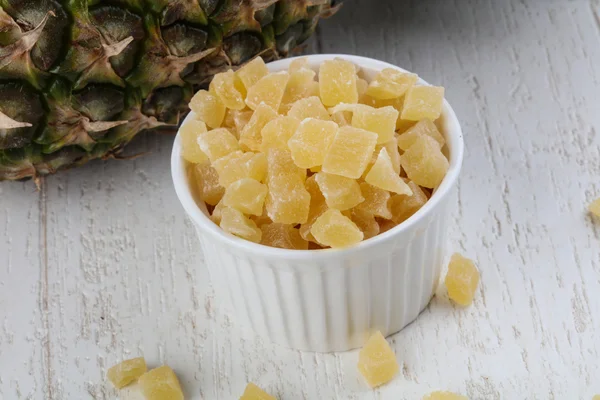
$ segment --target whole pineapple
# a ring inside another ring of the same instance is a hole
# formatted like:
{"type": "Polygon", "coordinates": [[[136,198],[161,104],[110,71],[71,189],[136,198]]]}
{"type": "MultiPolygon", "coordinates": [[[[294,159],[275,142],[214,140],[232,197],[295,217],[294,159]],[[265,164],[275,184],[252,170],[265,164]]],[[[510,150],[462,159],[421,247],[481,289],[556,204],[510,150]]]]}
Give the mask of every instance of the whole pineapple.
{"type": "Polygon", "coordinates": [[[331,0],[0,0],[0,181],[32,178],[82,164],[91,159],[116,156],[137,133],[151,129],[174,129],[188,110],[186,106],[195,90],[206,85],[215,73],[242,65],[257,54],[268,60],[287,56],[313,33],[319,18],[331,15],[340,7],[331,0]]]}

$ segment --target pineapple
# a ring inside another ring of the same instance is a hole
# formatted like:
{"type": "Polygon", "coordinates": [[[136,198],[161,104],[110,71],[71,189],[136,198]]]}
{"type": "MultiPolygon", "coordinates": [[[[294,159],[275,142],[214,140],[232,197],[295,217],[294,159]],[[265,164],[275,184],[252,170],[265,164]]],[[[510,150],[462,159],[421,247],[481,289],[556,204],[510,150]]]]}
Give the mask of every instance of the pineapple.
{"type": "Polygon", "coordinates": [[[114,0],[109,3],[99,0],[0,0],[0,181],[35,178],[84,163],[92,159],[118,156],[128,142],[140,132],[154,129],[174,131],[185,114],[193,93],[202,88],[207,89],[214,73],[238,68],[260,54],[267,61],[287,56],[312,34],[319,18],[331,16],[341,6],[334,0],[174,0],[114,0]]]}

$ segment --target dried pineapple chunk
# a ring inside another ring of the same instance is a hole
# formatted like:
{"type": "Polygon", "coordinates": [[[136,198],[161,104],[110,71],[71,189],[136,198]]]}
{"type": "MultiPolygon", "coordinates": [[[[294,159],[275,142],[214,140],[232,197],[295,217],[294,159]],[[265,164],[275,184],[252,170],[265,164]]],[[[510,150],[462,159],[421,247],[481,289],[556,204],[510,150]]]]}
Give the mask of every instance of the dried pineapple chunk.
{"type": "Polygon", "coordinates": [[[246,97],[246,103],[250,109],[256,110],[259,105],[263,103],[270,107],[275,111],[279,109],[287,83],[290,75],[284,71],[281,72],[273,73],[265,76],[249,88],[246,97]]]}
{"type": "Polygon", "coordinates": [[[221,186],[226,187],[238,180],[244,178],[251,178],[261,182],[265,182],[267,171],[267,158],[263,153],[243,152],[238,150],[216,160],[212,164],[218,175],[218,181],[221,186]]]}
{"type": "Polygon", "coordinates": [[[405,151],[413,145],[416,140],[416,138],[422,135],[427,135],[431,137],[439,143],[439,147],[442,148],[445,144],[445,140],[433,122],[428,119],[423,119],[413,126],[409,128],[402,134],[397,137],[398,146],[401,150],[405,151]]]}
{"type": "Polygon", "coordinates": [[[267,154],[268,168],[268,177],[276,176],[295,175],[299,177],[303,183],[306,179],[307,174],[306,169],[296,166],[292,158],[289,150],[275,149],[270,149],[267,154]]]}
{"type": "Polygon", "coordinates": [[[263,214],[263,206],[268,190],[267,185],[263,184],[256,180],[249,178],[242,178],[228,186],[222,199],[224,206],[232,207],[246,214],[250,214],[260,216],[263,214]]]}
{"type": "Polygon", "coordinates": [[[191,98],[189,105],[190,109],[196,114],[196,118],[204,122],[211,128],[216,128],[220,127],[225,115],[226,108],[216,96],[205,90],[200,90],[191,98]]]}
{"type": "Polygon", "coordinates": [[[273,222],[287,224],[301,224],[307,222],[310,205],[310,196],[304,185],[302,179],[296,174],[285,174],[273,175],[269,174],[268,182],[269,186],[269,190],[266,200],[266,208],[268,216],[273,222]]]}
{"type": "Polygon", "coordinates": [[[248,383],[246,387],[244,392],[240,398],[240,400],[276,400],[276,398],[270,395],[265,392],[259,387],[252,383],[248,383]]]}
{"type": "Polygon", "coordinates": [[[225,231],[231,234],[256,243],[260,242],[262,234],[261,230],[257,227],[256,223],[247,217],[240,211],[234,208],[223,206],[220,211],[220,219],[219,226],[225,231]]]}
{"type": "Polygon", "coordinates": [[[592,202],[589,206],[589,211],[594,215],[598,217],[600,217],[600,198],[592,202]]]}
{"type": "Polygon", "coordinates": [[[209,131],[199,136],[197,139],[198,144],[201,150],[207,155],[211,162],[212,162],[226,155],[239,149],[238,139],[225,128],[218,128],[209,131]]]}
{"type": "Polygon", "coordinates": [[[249,110],[245,111],[244,110],[240,111],[234,110],[231,112],[233,119],[235,130],[235,135],[239,138],[243,129],[248,123],[253,115],[253,111],[249,110]]]}
{"type": "Polygon", "coordinates": [[[337,209],[341,211],[353,208],[365,200],[361,193],[360,185],[355,180],[341,176],[329,174],[324,172],[320,172],[315,175],[316,182],[326,201],[328,207],[337,209]]]}
{"type": "Polygon", "coordinates": [[[333,174],[344,176],[349,178],[356,179],[360,177],[371,159],[378,137],[375,133],[348,126],[344,126],[339,129],[325,157],[322,167],[322,171],[333,174]]]}
{"type": "Polygon", "coordinates": [[[194,178],[197,182],[197,186],[201,199],[206,203],[210,205],[216,205],[222,198],[225,192],[225,188],[219,184],[219,179],[217,171],[209,164],[196,164],[194,170],[194,178]]]}
{"type": "Polygon", "coordinates": [[[126,386],[136,380],[147,371],[146,363],[143,357],[137,358],[122,361],[122,362],[108,369],[107,374],[108,380],[112,383],[115,388],[119,389],[126,386]]]}
{"type": "Polygon", "coordinates": [[[294,117],[301,121],[307,118],[314,118],[323,120],[327,121],[332,120],[328,112],[321,102],[319,98],[315,96],[311,96],[297,101],[292,105],[287,115],[294,117]]]}
{"type": "Polygon", "coordinates": [[[410,180],[421,186],[428,188],[436,188],[442,181],[449,167],[448,161],[439,148],[439,143],[427,135],[422,135],[417,138],[412,146],[401,155],[401,164],[410,180]]]}
{"type": "Polygon", "coordinates": [[[246,90],[247,91],[258,81],[269,73],[268,69],[265,64],[261,57],[256,57],[251,61],[247,63],[235,73],[237,77],[242,83],[246,90]]]}
{"type": "Polygon", "coordinates": [[[288,70],[288,71],[291,75],[292,73],[304,68],[305,69],[309,68],[308,67],[308,58],[306,57],[298,57],[298,58],[291,60],[288,70]]]}
{"type": "Polygon", "coordinates": [[[211,81],[209,91],[216,94],[219,99],[227,108],[235,110],[243,110],[246,106],[242,93],[235,87],[235,76],[233,70],[228,70],[228,71],[216,74],[211,81]]]}
{"type": "Polygon", "coordinates": [[[296,131],[301,121],[291,116],[280,116],[268,122],[263,128],[261,133],[262,137],[261,151],[265,153],[270,149],[288,149],[288,141],[296,131]]]}
{"type": "Polygon", "coordinates": [[[316,181],[316,174],[308,178],[305,183],[305,187],[310,195],[310,199],[309,212],[307,222],[301,225],[299,231],[301,236],[306,240],[313,242],[316,241],[310,232],[313,222],[328,209],[325,198],[322,193],[316,181]]]}
{"type": "Polygon", "coordinates": [[[363,105],[361,105],[355,109],[352,119],[352,126],[369,131],[377,133],[378,137],[377,143],[382,144],[388,142],[394,138],[396,122],[400,113],[397,110],[390,106],[379,108],[375,108],[363,105]]]}
{"type": "MultiPolygon", "coordinates": [[[[374,156],[378,155],[382,148],[386,149],[392,163],[393,168],[396,173],[400,175],[401,169],[401,162],[400,153],[395,136],[393,139],[387,142],[382,145],[377,145],[374,152],[374,156]]],[[[373,164],[376,160],[375,156],[375,160],[373,160],[373,164]]]]}
{"type": "Polygon", "coordinates": [[[433,392],[428,395],[424,396],[422,400],[469,400],[468,397],[449,392],[445,391],[436,391],[434,392],[433,392]]]}
{"type": "Polygon", "coordinates": [[[378,330],[369,338],[359,353],[358,369],[371,387],[376,387],[384,384],[392,380],[399,371],[399,366],[393,351],[384,337],[378,330]]]}
{"type": "Polygon", "coordinates": [[[386,68],[378,73],[374,80],[370,82],[366,94],[374,98],[384,100],[397,98],[403,96],[411,87],[415,85],[419,77],[415,74],[403,72],[390,68],[386,68]]]}
{"type": "Polygon", "coordinates": [[[389,204],[392,215],[392,219],[397,225],[410,217],[420,209],[428,200],[427,196],[420,187],[410,180],[408,184],[413,194],[411,196],[405,195],[394,195],[389,199],[389,204]]]}
{"type": "Polygon", "coordinates": [[[313,118],[307,118],[301,122],[293,136],[289,139],[288,144],[292,158],[297,166],[303,168],[310,168],[322,165],[326,154],[338,130],[338,125],[331,121],[325,121],[313,118]]]}
{"type": "Polygon", "coordinates": [[[183,400],[184,398],[183,393],[176,375],[171,368],[165,365],[148,371],[139,378],[138,383],[145,400],[183,400]]]}
{"type": "Polygon", "coordinates": [[[380,228],[378,223],[373,214],[365,211],[356,207],[341,213],[346,216],[352,220],[358,227],[362,231],[364,236],[363,240],[366,240],[379,234],[380,232],[380,228]]]}
{"type": "Polygon", "coordinates": [[[365,200],[356,206],[357,209],[364,211],[378,217],[386,219],[392,219],[392,214],[390,208],[389,201],[391,197],[390,193],[386,190],[373,186],[365,182],[360,183],[360,188],[362,195],[365,200]]]}
{"type": "Polygon", "coordinates": [[[475,295],[480,278],[479,272],[472,260],[468,259],[457,253],[452,255],[448,268],[448,272],[445,279],[445,283],[450,299],[462,306],[467,306],[471,304],[475,295]]]}
{"type": "Polygon", "coordinates": [[[186,161],[197,164],[201,164],[209,162],[209,160],[205,153],[201,150],[198,144],[197,139],[200,135],[207,132],[207,128],[205,123],[201,121],[193,119],[187,119],[182,125],[180,129],[181,144],[182,150],[182,156],[186,161]]]}
{"type": "Polygon", "coordinates": [[[310,232],[319,243],[334,248],[338,248],[349,247],[362,241],[364,236],[362,232],[352,220],[342,214],[339,210],[329,209],[316,219],[311,228],[310,232]]]}
{"type": "Polygon", "coordinates": [[[361,98],[366,92],[368,88],[369,84],[366,80],[361,78],[357,78],[357,90],[359,98],[361,98]]]}
{"type": "Polygon", "coordinates": [[[303,68],[291,73],[281,101],[279,112],[286,115],[294,103],[301,99],[313,96],[318,96],[318,83],[314,80],[316,73],[310,69],[303,68]]]}
{"type": "Polygon", "coordinates": [[[300,234],[298,229],[293,227],[292,225],[275,223],[261,225],[262,237],[261,244],[273,247],[285,249],[306,250],[308,249],[308,241],[304,240],[300,234]]]}
{"type": "Polygon", "coordinates": [[[253,151],[258,151],[261,149],[262,139],[262,130],[267,123],[278,117],[278,114],[270,107],[265,103],[258,105],[258,106],[248,122],[243,128],[240,133],[240,145],[242,145],[253,151]]]}
{"type": "Polygon", "coordinates": [[[382,148],[375,163],[373,165],[365,178],[366,182],[376,187],[399,194],[412,195],[412,192],[410,188],[395,171],[390,158],[387,152],[386,148],[382,148]]]}
{"type": "Polygon", "coordinates": [[[319,71],[319,87],[320,97],[324,105],[329,107],[334,106],[340,103],[356,103],[358,100],[358,94],[356,82],[356,68],[350,61],[339,59],[324,61],[321,65],[319,71]]]}
{"type": "Polygon", "coordinates": [[[444,96],[444,87],[426,86],[415,86],[409,89],[405,97],[403,108],[401,115],[401,119],[406,120],[419,121],[423,119],[429,119],[433,121],[440,117],[442,111],[444,96]]]}
{"type": "Polygon", "coordinates": [[[222,211],[224,207],[223,202],[219,202],[214,208],[211,214],[211,219],[215,224],[220,225],[222,215],[222,211]]]}

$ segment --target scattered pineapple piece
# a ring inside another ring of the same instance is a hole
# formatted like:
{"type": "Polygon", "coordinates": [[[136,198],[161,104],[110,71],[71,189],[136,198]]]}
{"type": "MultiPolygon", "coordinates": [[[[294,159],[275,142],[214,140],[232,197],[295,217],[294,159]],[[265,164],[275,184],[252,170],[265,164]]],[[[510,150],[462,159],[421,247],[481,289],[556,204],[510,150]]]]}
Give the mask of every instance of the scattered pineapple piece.
{"type": "Polygon", "coordinates": [[[352,119],[352,126],[369,131],[377,133],[378,137],[377,143],[382,144],[388,142],[394,138],[396,122],[400,113],[397,110],[390,106],[379,108],[375,108],[363,105],[361,105],[355,109],[352,119]]]}
{"type": "Polygon", "coordinates": [[[589,205],[589,211],[594,215],[598,217],[600,217],[600,198],[598,198],[589,205]]]}
{"type": "Polygon", "coordinates": [[[427,135],[431,137],[439,143],[439,147],[441,148],[445,145],[445,140],[433,122],[428,119],[423,119],[413,126],[409,128],[402,134],[398,136],[397,140],[398,146],[401,150],[405,151],[413,145],[418,137],[422,135],[427,135]]]}
{"type": "Polygon", "coordinates": [[[373,214],[365,211],[356,207],[341,213],[351,219],[358,227],[362,231],[364,236],[364,241],[379,234],[380,232],[380,227],[373,214]]]}
{"type": "Polygon", "coordinates": [[[273,222],[287,224],[301,224],[307,222],[310,205],[310,196],[304,185],[302,179],[296,174],[283,174],[273,175],[269,174],[268,182],[269,186],[269,190],[266,200],[266,208],[268,216],[273,222]]]}
{"type": "Polygon", "coordinates": [[[444,96],[444,87],[426,86],[415,86],[409,89],[405,97],[401,118],[404,120],[408,120],[419,121],[423,119],[429,119],[433,121],[440,117],[442,111],[444,96]]]}
{"type": "Polygon", "coordinates": [[[410,180],[421,186],[428,188],[436,188],[441,182],[447,173],[449,166],[449,162],[441,151],[438,142],[427,135],[421,135],[415,139],[414,144],[401,155],[401,164],[410,180]]]}
{"type": "Polygon", "coordinates": [[[332,120],[327,110],[323,105],[318,97],[314,96],[304,98],[297,101],[292,105],[288,112],[288,116],[294,117],[301,121],[307,118],[314,118],[323,120],[327,121],[332,120]]]}
{"type": "Polygon", "coordinates": [[[242,95],[235,86],[235,76],[233,70],[228,70],[228,71],[216,74],[213,78],[210,84],[210,92],[214,92],[222,103],[229,109],[238,110],[242,110],[246,106],[242,95]]]}
{"type": "Polygon", "coordinates": [[[189,105],[190,109],[196,114],[196,118],[204,122],[211,128],[216,128],[220,127],[225,115],[226,108],[216,96],[205,90],[200,90],[191,98],[189,105]]]}
{"type": "Polygon", "coordinates": [[[300,120],[291,116],[280,116],[268,122],[262,129],[262,138],[261,151],[265,153],[272,148],[283,149],[288,150],[288,141],[296,131],[300,124],[300,120]]]}
{"type": "Polygon", "coordinates": [[[352,220],[341,214],[340,210],[329,209],[316,219],[311,228],[310,232],[319,243],[334,248],[338,248],[349,247],[362,241],[364,236],[362,232],[352,220]]]}
{"type": "Polygon", "coordinates": [[[329,174],[324,172],[320,172],[315,175],[316,182],[326,201],[328,207],[343,211],[354,207],[361,203],[365,200],[361,193],[360,185],[355,180],[341,176],[329,174]]]}
{"type": "Polygon", "coordinates": [[[480,278],[479,272],[472,260],[468,259],[457,253],[452,255],[448,268],[448,272],[445,279],[445,285],[447,288],[450,299],[462,306],[467,306],[471,304],[475,295],[480,278]]]}
{"type": "Polygon", "coordinates": [[[258,105],[250,119],[240,132],[240,144],[245,146],[252,151],[259,151],[262,143],[262,130],[267,123],[278,117],[278,114],[270,107],[265,103],[258,105]]]}
{"type": "Polygon", "coordinates": [[[470,400],[465,396],[464,396],[449,392],[445,391],[437,391],[433,392],[428,395],[424,396],[422,400],[470,400]]]}
{"type": "Polygon", "coordinates": [[[376,387],[384,384],[392,380],[399,370],[399,366],[393,351],[384,337],[378,330],[369,339],[359,353],[358,369],[371,387],[376,387]]]}
{"type": "Polygon", "coordinates": [[[122,361],[122,362],[108,369],[107,374],[108,379],[115,388],[119,389],[124,387],[136,380],[147,371],[146,363],[143,357],[137,358],[122,361]]]}
{"type": "Polygon", "coordinates": [[[262,237],[261,244],[284,249],[307,250],[308,248],[308,241],[304,240],[300,234],[299,229],[293,227],[292,225],[275,223],[261,225],[262,237]]]}
{"type": "Polygon", "coordinates": [[[289,111],[293,104],[299,100],[305,98],[312,96],[318,96],[318,84],[314,79],[316,73],[310,69],[303,68],[291,73],[281,101],[281,104],[279,109],[280,113],[285,114],[289,111]]]}
{"type": "Polygon", "coordinates": [[[385,68],[376,76],[374,80],[370,82],[366,94],[374,98],[384,100],[397,98],[404,95],[411,87],[415,85],[419,77],[415,74],[403,72],[390,68],[385,68]]]}
{"type": "Polygon", "coordinates": [[[262,232],[257,226],[256,223],[247,217],[240,211],[234,208],[223,206],[220,211],[220,227],[225,231],[231,234],[256,243],[260,243],[262,232]]]}
{"type": "Polygon", "coordinates": [[[316,180],[316,174],[308,178],[305,183],[305,187],[310,195],[310,199],[309,212],[307,222],[301,225],[299,230],[300,234],[305,240],[313,242],[316,241],[310,232],[313,222],[328,209],[325,198],[320,190],[316,180]]]}
{"type": "Polygon", "coordinates": [[[138,383],[145,400],[183,400],[184,396],[177,377],[171,368],[165,365],[148,371],[139,378],[138,383]]]}
{"type": "Polygon", "coordinates": [[[360,210],[385,219],[391,219],[392,215],[389,204],[391,196],[389,192],[365,182],[360,183],[360,188],[364,201],[355,207],[360,210]]]}
{"type": "Polygon", "coordinates": [[[306,179],[307,174],[306,169],[296,166],[292,158],[289,150],[275,149],[270,149],[267,154],[268,168],[268,177],[276,176],[295,175],[299,177],[303,183],[306,179]]]}
{"type": "Polygon", "coordinates": [[[408,184],[413,194],[411,196],[405,195],[395,195],[391,197],[389,204],[392,214],[392,220],[397,224],[403,222],[419,210],[428,200],[427,196],[420,187],[410,180],[408,184]]]}
{"type": "Polygon", "coordinates": [[[275,111],[279,109],[287,83],[289,79],[289,75],[286,71],[279,72],[270,74],[263,77],[248,89],[246,99],[246,103],[251,109],[256,110],[259,105],[263,103],[270,107],[275,111]]]}
{"type": "Polygon", "coordinates": [[[395,171],[393,165],[386,148],[382,148],[375,163],[373,165],[365,178],[366,182],[376,187],[399,194],[412,195],[412,192],[410,188],[395,171]]]}
{"type": "Polygon", "coordinates": [[[268,190],[267,185],[263,184],[256,180],[249,178],[243,178],[233,183],[228,186],[223,197],[223,205],[234,208],[246,214],[250,214],[258,216],[262,215],[264,202],[268,190]]]}
{"type": "Polygon", "coordinates": [[[226,155],[239,149],[238,141],[230,131],[225,128],[218,128],[209,131],[199,136],[197,139],[198,144],[201,150],[207,155],[211,162],[212,162],[226,155]]]}
{"type": "Polygon", "coordinates": [[[348,126],[344,126],[339,129],[327,154],[323,162],[322,171],[355,179],[360,177],[371,159],[378,137],[376,133],[371,132],[348,126]]]}
{"type": "Polygon", "coordinates": [[[297,166],[303,168],[310,168],[322,165],[326,154],[338,130],[338,125],[331,121],[325,121],[313,118],[307,118],[302,121],[293,136],[289,139],[288,144],[292,158],[297,166]]]}
{"type": "Polygon", "coordinates": [[[243,152],[238,150],[216,160],[212,164],[218,175],[218,181],[221,186],[225,188],[234,182],[244,178],[251,178],[261,182],[265,182],[267,171],[267,159],[264,153],[243,152]]]}
{"type": "Polygon", "coordinates": [[[261,388],[252,383],[248,383],[246,387],[244,392],[240,398],[240,400],[277,400],[272,396],[263,391],[261,388]]]}
{"type": "Polygon", "coordinates": [[[265,64],[261,57],[256,57],[251,61],[246,64],[236,72],[236,75],[242,83],[246,90],[247,91],[258,81],[269,73],[268,69],[265,64]]]}
{"type": "Polygon", "coordinates": [[[324,61],[321,65],[319,71],[319,88],[321,100],[325,106],[334,106],[340,103],[356,103],[358,100],[358,94],[356,82],[357,77],[354,64],[345,60],[339,59],[324,61]]]}
{"type": "Polygon", "coordinates": [[[180,129],[182,152],[182,156],[186,161],[197,164],[202,164],[210,161],[204,152],[200,148],[197,141],[198,136],[208,131],[205,123],[201,121],[193,119],[187,119],[182,125],[180,129]]]}
{"type": "Polygon", "coordinates": [[[201,199],[206,203],[210,205],[217,205],[225,193],[225,188],[219,184],[219,177],[217,172],[214,167],[209,164],[197,164],[195,167],[195,178],[197,182],[197,185],[201,199]]]}

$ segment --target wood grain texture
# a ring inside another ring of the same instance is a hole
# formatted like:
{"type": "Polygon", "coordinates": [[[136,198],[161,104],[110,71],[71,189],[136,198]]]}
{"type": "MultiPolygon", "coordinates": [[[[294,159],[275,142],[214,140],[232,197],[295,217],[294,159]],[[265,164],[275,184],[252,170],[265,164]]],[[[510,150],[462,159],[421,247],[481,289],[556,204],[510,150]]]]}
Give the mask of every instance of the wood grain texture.
{"type": "Polygon", "coordinates": [[[195,237],[172,190],[169,168],[171,137],[147,135],[136,142],[131,151],[152,151],[135,161],[96,162],[46,179],[39,193],[28,183],[1,183],[0,187],[0,399],[114,399],[118,395],[104,381],[106,369],[119,360],[143,354],[152,367],[166,362],[177,371],[189,399],[230,399],[239,397],[247,381],[255,382],[281,399],[417,399],[435,389],[454,390],[475,399],[589,399],[600,390],[600,221],[593,221],[585,212],[586,205],[600,194],[600,149],[598,101],[600,90],[600,1],[520,0],[379,1],[351,0],[337,16],[320,25],[318,38],[309,49],[322,52],[355,54],[381,59],[419,73],[426,81],[447,87],[447,97],[461,119],[467,146],[450,239],[451,247],[475,259],[482,270],[482,283],[474,306],[463,310],[451,306],[442,290],[418,320],[390,339],[403,367],[399,378],[375,392],[365,387],[356,370],[357,352],[324,355],[298,352],[277,347],[244,331],[227,315],[219,312],[195,237]]]}

